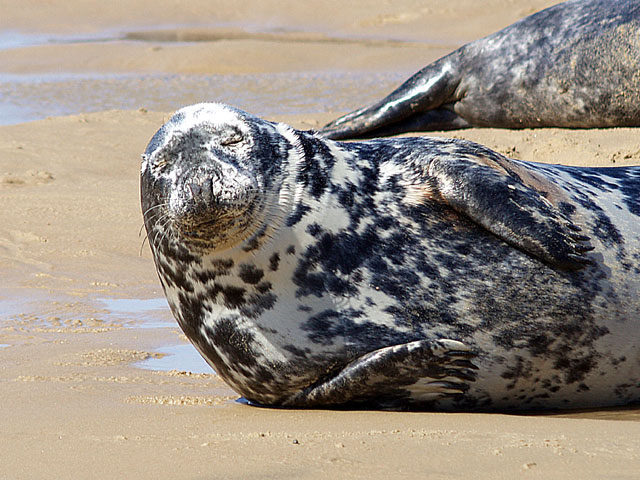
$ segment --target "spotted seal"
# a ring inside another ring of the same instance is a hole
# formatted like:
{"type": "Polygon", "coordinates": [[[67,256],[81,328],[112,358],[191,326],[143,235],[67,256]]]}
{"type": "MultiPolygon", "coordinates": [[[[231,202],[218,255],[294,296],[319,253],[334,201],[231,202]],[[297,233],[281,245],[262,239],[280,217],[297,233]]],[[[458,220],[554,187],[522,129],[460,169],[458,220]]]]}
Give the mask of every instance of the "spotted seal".
{"type": "Polygon", "coordinates": [[[141,195],[146,229],[158,273],[171,309],[183,331],[214,369],[238,393],[258,404],[303,407],[350,404],[384,408],[484,409],[575,407],[622,404],[640,399],[640,168],[580,168],[515,161],[469,141],[429,138],[382,139],[350,143],[335,142],[219,104],[200,104],[179,110],[152,138],[141,161],[141,195]]]}
{"type": "Polygon", "coordinates": [[[337,139],[384,135],[410,131],[454,129],[473,126],[512,128],[557,126],[561,127],[584,128],[640,125],[640,3],[627,0],[574,0],[553,6],[523,19],[485,38],[469,43],[420,70],[384,99],[346,115],[326,125],[321,131],[330,138],[337,139]]]}

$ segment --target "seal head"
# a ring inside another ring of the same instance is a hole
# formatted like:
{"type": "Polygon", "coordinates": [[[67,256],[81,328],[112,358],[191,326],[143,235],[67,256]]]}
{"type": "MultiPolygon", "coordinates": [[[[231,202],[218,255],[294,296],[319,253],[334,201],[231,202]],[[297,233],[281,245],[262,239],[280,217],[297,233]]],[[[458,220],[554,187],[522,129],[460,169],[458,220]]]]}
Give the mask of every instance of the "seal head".
{"type": "Polygon", "coordinates": [[[151,184],[142,185],[145,190],[152,191],[155,199],[164,199],[159,203],[146,202],[143,207],[157,223],[165,223],[160,228],[176,235],[191,248],[203,251],[213,251],[225,249],[255,234],[272,222],[279,199],[270,194],[281,173],[279,150],[270,145],[260,145],[261,132],[244,121],[242,113],[229,107],[196,105],[180,111],[154,135],[143,156],[143,171],[148,170],[151,184]],[[265,155],[258,163],[252,153],[256,148],[267,154],[270,150],[273,156],[265,155]]]}

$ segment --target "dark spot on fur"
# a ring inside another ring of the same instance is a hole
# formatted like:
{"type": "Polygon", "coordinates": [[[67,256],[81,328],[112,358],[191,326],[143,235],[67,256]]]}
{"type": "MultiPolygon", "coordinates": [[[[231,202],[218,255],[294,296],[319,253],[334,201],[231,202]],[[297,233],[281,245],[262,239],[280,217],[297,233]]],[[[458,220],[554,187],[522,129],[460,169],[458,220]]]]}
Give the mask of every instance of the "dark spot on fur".
{"type": "Polygon", "coordinates": [[[574,214],[576,210],[575,206],[569,203],[565,202],[559,202],[558,207],[561,212],[565,218],[571,218],[574,214]]]}
{"type": "Polygon", "coordinates": [[[238,307],[244,304],[245,301],[244,296],[246,289],[233,286],[227,286],[222,288],[223,297],[224,305],[228,308],[233,309],[238,307]]]}
{"type": "Polygon", "coordinates": [[[294,345],[286,345],[282,348],[285,350],[302,359],[306,358],[307,356],[306,352],[303,350],[299,348],[294,345]]]}
{"type": "Polygon", "coordinates": [[[328,173],[333,165],[334,160],[325,143],[309,136],[301,136],[300,139],[304,154],[302,161],[298,166],[297,182],[303,185],[313,198],[318,199],[323,195],[329,185],[329,175],[328,173]]]}
{"type": "Polygon", "coordinates": [[[603,212],[600,211],[596,219],[596,223],[593,229],[593,233],[604,243],[608,245],[621,245],[624,243],[624,239],[617,228],[603,212]]]}
{"type": "Polygon", "coordinates": [[[263,270],[258,268],[251,264],[241,264],[238,268],[238,275],[245,283],[254,285],[261,281],[264,276],[263,270]]]}
{"type": "Polygon", "coordinates": [[[261,240],[265,236],[266,232],[266,226],[264,226],[246,241],[246,244],[242,248],[243,251],[248,252],[253,251],[259,249],[262,243],[261,240]]]}
{"type": "Polygon", "coordinates": [[[308,225],[306,230],[308,234],[314,237],[316,237],[320,234],[321,234],[323,230],[321,226],[316,223],[311,223],[313,224],[308,225]]]}
{"type": "Polygon", "coordinates": [[[272,286],[271,282],[265,282],[267,281],[259,283],[255,287],[255,289],[260,293],[265,293],[271,290],[272,290],[273,286],[272,286]]]}
{"type": "Polygon", "coordinates": [[[212,261],[212,265],[216,274],[219,275],[229,275],[231,269],[234,265],[233,260],[229,259],[217,259],[212,261]]]}
{"type": "Polygon", "coordinates": [[[277,271],[279,267],[280,260],[280,256],[278,252],[275,252],[269,259],[269,269],[272,271],[277,271]]]}
{"type": "Polygon", "coordinates": [[[586,375],[595,367],[596,363],[594,353],[585,357],[579,358],[562,357],[557,360],[554,366],[555,368],[562,369],[566,371],[565,383],[568,384],[583,380],[586,375]]]}
{"type": "Polygon", "coordinates": [[[294,211],[286,218],[285,225],[288,227],[292,227],[299,223],[306,214],[310,211],[310,207],[300,202],[296,207],[294,211]]]}
{"type": "Polygon", "coordinates": [[[620,356],[622,357],[612,359],[611,361],[612,365],[616,366],[626,361],[626,356],[620,356]]]}
{"type": "Polygon", "coordinates": [[[244,315],[250,318],[256,319],[266,311],[272,309],[277,300],[277,296],[272,293],[266,293],[262,294],[253,294],[249,295],[244,304],[240,308],[240,312],[244,315]]]}
{"type": "Polygon", "coordinates": [[[206,284],[215,280],[217,275],[216,275],[215,271],[209,270],[203,270],[201,271],[199,270],[194,273],[194,275],[197,281],[203,284],[206,284]]]}

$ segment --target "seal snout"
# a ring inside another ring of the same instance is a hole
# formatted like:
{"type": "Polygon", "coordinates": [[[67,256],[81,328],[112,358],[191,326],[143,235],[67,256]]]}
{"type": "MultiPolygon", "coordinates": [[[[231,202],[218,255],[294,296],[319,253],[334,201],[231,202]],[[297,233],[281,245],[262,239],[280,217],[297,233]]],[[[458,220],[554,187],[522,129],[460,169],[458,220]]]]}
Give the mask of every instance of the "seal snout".
{"type": "Polygon", "coordinates": [[[176,225],[187,238],[211,239],[240,236],[242,231],[246,230],[251,223],[256,211],[259,187],[256,179],[242,169],[224,162],[210,160],[206,166],[200,168],[191,175],[187,175],[179,194],[174,196],[170,202],[176,225]]]}
{"type": "Polygon", "coordinates": [[[178,207],[183,217],[193,217],[189,223],[196,225],[210,223],[212,218],[225,218],[244,215],[256,199],[258,192],[258,187],[255,181],[239,178],[222,180],[223,179],[207,179],[185,183],[182,204],[178,207]]]}

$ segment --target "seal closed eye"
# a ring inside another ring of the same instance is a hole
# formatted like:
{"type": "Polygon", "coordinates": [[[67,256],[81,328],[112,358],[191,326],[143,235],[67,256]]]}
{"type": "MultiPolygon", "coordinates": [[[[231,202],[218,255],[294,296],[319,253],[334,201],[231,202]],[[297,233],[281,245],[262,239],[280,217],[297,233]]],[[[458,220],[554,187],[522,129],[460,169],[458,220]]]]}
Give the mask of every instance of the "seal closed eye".
{"type": "Polygon", "coordinates": [[[153,137],[143,157],[141,177],[142,209],[155,264],[172,312],[188,338],[229,385],[255,404],[303,407],[356,405],[379,408],[494,409],[579,407],[623,404],[640,399],[640,310],[638,208],[640,168],[581,168],[518,162],[469,141],[429,138],[384,139],[343,144],[262,119],[221,104],[199,104],[179,110],[153,137]]]}
{"type": "Polygon", "coordinates": [[[420,70],[384,99],[350,113],[326,125],[320,132],[331,139],[384,136],[411,131],[449,130],[474,126],[510,128],[553,127],[586,128],[640,125],[640,87],[636,76],[640,66],[640,51],[638,40],[640,29],[640,3],[624,0],[572,0],[551,7],[523,19],[485,38],[469,43],[420,70]]]}

